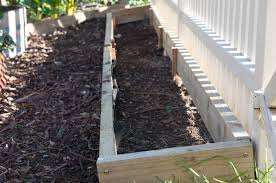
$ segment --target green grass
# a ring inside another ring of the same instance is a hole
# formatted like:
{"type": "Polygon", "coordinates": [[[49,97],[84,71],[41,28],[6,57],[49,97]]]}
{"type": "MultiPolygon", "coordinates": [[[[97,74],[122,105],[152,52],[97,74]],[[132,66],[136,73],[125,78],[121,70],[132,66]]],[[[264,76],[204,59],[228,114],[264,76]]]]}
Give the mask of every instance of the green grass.
{"type": "MultiPolygon", "coordinates": [[[[266,157],[265,167],[264,170],[259,169],[255,162],[255,177],[249,177],[248,174],[249,170],[238,170],[232,161],[228,161],[230,170],[233,171],[233,175],[230,179],[224,180],[219,179],[215,178],[208,178],[203,174],[198,173],[193,167],[195,167],[195,168],[201,164],[210,161],[211,159],[218,158],[222,158],[226,159],[223,157],[219,157],[215,156],[217,157],[212,157],[195,164],[191,165],[188,165],[185,161],[181,160],[182,161],[177,161],[177,165],[178,165],[191,174],[191,179],[190,183],[271,183],[271,173],[273,170],[275,166],[273,165],[268,165],[268,161],[266,157]]],[[[181,183],[181,180],[177,178],[173,176],[167,179],[161,179],[160,177],[156,177],[157,181],[161,183],[181,183]]]]}

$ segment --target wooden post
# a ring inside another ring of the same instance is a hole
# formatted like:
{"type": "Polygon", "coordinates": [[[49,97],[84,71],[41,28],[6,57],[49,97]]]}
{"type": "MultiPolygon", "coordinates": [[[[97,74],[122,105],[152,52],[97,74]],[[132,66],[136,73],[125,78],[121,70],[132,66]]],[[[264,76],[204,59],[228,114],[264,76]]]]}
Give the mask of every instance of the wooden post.
{"type": "Polygon", "coordinates": [[[158,43],[158,49],[162,49],[163,47],[163,27],[161,26],[157,27],[159,28],[158,43]]]}
{"type": "Polygon", "coordinates": [[[149,10],[149,22],[152,27],[153,24],[153,9],[151,7],[149,10]]]}
{"type": "Polygon", "coordinates": [[[112,18],[113,30],[116,30],[116,18],[113,16],[112,18]]]}
{"type": "Polygon", "coordinates": [[[116,43],[114,39],[112,39],[111,42],[111,53],[112,61],[116,61],[116,43]]]}
{"type": "Polygon", "coordinates": [[[172,74],[172,78],[174,79],[174,78],[177,74],[177,59],[178,49],[176,47],[172,47],[172,69],[171,67],[172,71],[171,70],[172,74]]]}
{"type": "Polygon", "coordinates": [[[112,48],[111,51],[112,61],[116,61],[116,48],[112,48]]]}

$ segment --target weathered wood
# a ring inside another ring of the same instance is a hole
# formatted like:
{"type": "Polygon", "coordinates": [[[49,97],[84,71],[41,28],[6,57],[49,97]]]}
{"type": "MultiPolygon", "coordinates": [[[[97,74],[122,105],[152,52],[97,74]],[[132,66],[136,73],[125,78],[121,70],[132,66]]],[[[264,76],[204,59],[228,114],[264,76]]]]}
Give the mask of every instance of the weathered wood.
{"type": "Polygon", "coordinates": [[[106,24],[105,39],[104,45],[107,46],[111,46],[112,43],[114,39],[114,35],[113,22],[112,13],[107,13],[106,18],[106,24]]]}
{"type": "Polygon", "coordinates": [[[153,25],[153,9],[151,8],[149,8],[149,21],[150,25],[153,25]]]}
{"type": "Polygon", "coordinates": [[[126,9],[133,9],[131,8],[120,5],[119,6],[115,5],[114,5],[110,7],[102,7],[98,9],[94,10],[76,12],[74,15],[67,16],[63,16],[57,19],[47,19],[40,22],[32,23],[28,23],[26,29],[26,35],[28,36],[36,34],[48,34],[53,33],[56,29],[60,27],[65,28],[69,26],[74,25],[77,23],[81,23],[92,18],[105,17],[107,13],[109,13],[113,11],[118,11],[126,9]]]}
{"type": "Polygon", "coordinates": [[[125,154],[104,158],[99,158],[97,163],[99,179],[101,183],[115,182],[128,183],[133,181],[147,183],[151,183],[157,180],[155,176],[162,178],[170,178],[173,174],[176,178],[180,178],[181,182],[191,182],[191,174],[184,169],[181,165],[191,166],[193,168],[199,173],[211,178],[215,177],[220,179],[230,178],[236,175],[229,164],[229,160],[233,162],[238,170],[243,171],[248,171],[247,173],[250,177],[254,177],[253,155],[251,141],[245,140],[243,141],[227,142],[184,147],[180,147],[158,150],[134,153],[125,154]]]}
{"type": "Polygon", "coordinates": [[[114,30],[116,30],[116,19],[113,15],[112,19],[113,27],[114,30]]]}
{"type": "Polygon", "coordinates": [[[112,54],[112,60],[115,61],[116,59],[116,49],[114,48],[112,48],[111,53],[112,51],[111,56],[112,54]]]}
{"type": "Polygon", "coordinates": [[[113,94],[113,89],[112,66],[112,60],[116,60],[116,54],[115,49],[111,46],[113,46],[113,29],[112,14],[108,13],[106,17],[106,30],[104,46],[103,61],[102,84],[101,108],[100,133],[99,156],[100,157],[105,157],[112,156],[117,154],[115,136],[113,123],[114,119],[113,102],[114,98],[113,94]]]}
{"type": "Polygon", "coordinates": [[[172,72],[171,70],[172,74],[172,78],[174,78],[177,74],[177,57],[178,49],[176,47],[172,47],[172,56],[173,54],[172,61],[172,72]]]}
{"type": "Polygon", "coordinates": [[[159,28],[158,34],[157,32],[158,38],[158,46],[157,44],[158,49],[162,49],[163,47],[163,28],[161,25],[159,28]]]}
{"type": "Polygon", "coordinates": [[[150,6],[148,5],[144,6],[137,7],[129,8],[128,8],[121,10],[116,11],[112,11],[112,13],[116,20],[116,24],[118,25],[141,20],[144,20],[148,18],[148,15],[150,6]]]}
{"type": "Polygon", "coordinates": [[[113,105],[113,90],[112,69],[111,48],[110,46],[106,46],[104,49],[103,62],[102,84],[101,110],[100,131],[100,147],[99,149],[100,153],[99,157],[104,157],[111,156],[116,154],[115,137],[113,123],[114,118],[113,105]]]}

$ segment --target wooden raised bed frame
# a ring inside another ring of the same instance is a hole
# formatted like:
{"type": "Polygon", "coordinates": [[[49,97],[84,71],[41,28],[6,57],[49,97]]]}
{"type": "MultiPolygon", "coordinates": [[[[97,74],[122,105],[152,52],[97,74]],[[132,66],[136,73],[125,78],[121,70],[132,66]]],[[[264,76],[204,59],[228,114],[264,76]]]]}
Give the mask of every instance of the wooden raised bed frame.
{"type": "Polygon", "coordinates": [[[254,177],[253,149],[247,133],[243,128],[233,113],[232,113],[218,93],[214,92],[207,92],[211,89],[216,90],[210,86],[206,88],[204,84],[209,83],[209,81],[204,74],[196,62],[170,29],[161,19],[155,7],[146,6],[138,8],[133,8],[125,10],[108,13],[106,19],[106,34],[103,59],[102,94],[101,114],[100,137],[100,153],[97,162],[99,181],[102,183],[118,182],[119,183],[128,183],[134,181],[138,183],[156,182],[156,176],[163,178],[168,178],[174,176],[184,182],[189,182],[191,175],[182,168],[177,162],[181,161],[185,161],[187,165],[197,165],[192,167],[198,172],[203,173],[206,177],[227,178],[233,177],[234,173],[228,162],[232,161],[235,165],[237,169],[243,171],[247,170],[250,177],[254,177]],[[165,54],[169,56],[172,61],[172,73],[174,77],[177,74],[181,77],[196,105],[215,143],[183,147],[179,147],[157,150],[124,154],[117,154],[115,137],[113,125],[113,115],[114,95],[112,73],[112,61],[116,58],[113,31],[116,25],[145,19],[149,18],[150,23],[154,26],[159,39],[158,46],[164,49],[165,54]]]}

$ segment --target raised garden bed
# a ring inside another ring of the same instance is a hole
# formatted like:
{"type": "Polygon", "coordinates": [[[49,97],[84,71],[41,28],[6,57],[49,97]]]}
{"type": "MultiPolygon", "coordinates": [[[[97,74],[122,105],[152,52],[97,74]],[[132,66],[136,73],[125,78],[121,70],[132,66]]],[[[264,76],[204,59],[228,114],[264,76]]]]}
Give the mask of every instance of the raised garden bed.
{"type": "Polygon", "coordinates": [[[211,137],[190,97],[187,92],[186,88],[178,80],[178,85],[172,80],[171,71],[171,63],[169,58],[163,56],[162,49],[156,48],[157,37],[153,28],[147,21],[139,21],[118,26],[115,32],[116,39],[117,59],[116,66],[113,70],[113,75],[119,88],[117,97],[115,102],[114,125],[118,154],[167,148],[171,147],[195,145],[208,143],[212,142],[211,137]]]}
{"type": "Polygon", "coordinates": [[[208,93],[202,82],[209,83],[208,78],[197,77],[200,69],[196,62],[191,58],[187,50],[179,42],[173,33],[159,18],[158,14],[153,9],[144,12],[143,19],[149,18],[152,27],[145,27],[142,22],[120,26],[116,31],[116,37],[114,40],[114,29],[118,24],[134,22],[130,19],[131,14],[126,14],[129,20],[121,23],[122,16],[117,16],[118,12],[107,15],[106,28],[106,34],[103,63],[103,74],[100,137],[100,154],[97,162],[98,172],[100,182],[154,182],[157,176],[161,178],[168,178],[173,176],[185,182],[189,181],[191,177],[177,162],[183,162],[208,177],[229,178],[235,174],[229,166],[228,161],[232,161],[239,170],[248,170],[248,175],[253,177],[253,158],[252,145],[246,132],[221,98],[218,93],[208,93]],[[174,86],[172,79],[178,76],[182,79],[196,106],[208,130],[201,123],[200,117],[193,105],[187,105],[187,93],[182,85],[174,86]],[[194,128],[201,134],[197,140],[193,141],[185,136],[185,129],[194,128]],[[162,57],[162,52],[154,47],[155,44],[164,49],[164,53],[170,57],[162,57]],[[154,28],[157,34],[158,41],[150,31],[154,28]],[[184,91],[184,102],[178,95],[184,91]],[[201,144],[210,141],[210,135],[215,143],[201,144]],[[117,44],[118,54],[115,54],[115,40],[117,44]],[[193,118],[187,114],[194,112],[193,118]],[[155,100],[149,95],[155,95],[155,100]],[[144,41],[147,36],[152,37],[144,41]],[[131,34],[126,31],[133,31],[131,34]],[[211,97],[220,99],[216,100],[211,97]]]}

